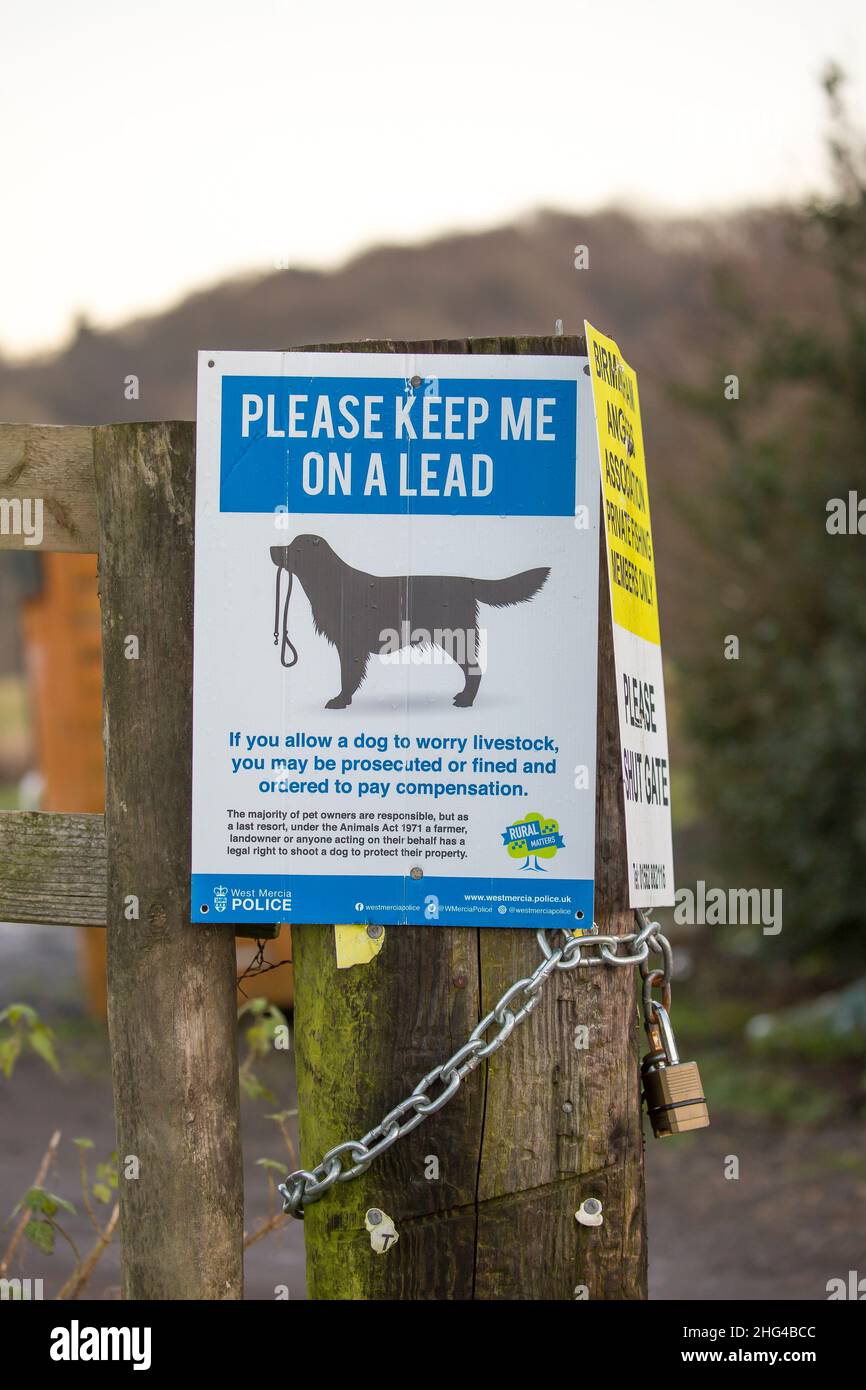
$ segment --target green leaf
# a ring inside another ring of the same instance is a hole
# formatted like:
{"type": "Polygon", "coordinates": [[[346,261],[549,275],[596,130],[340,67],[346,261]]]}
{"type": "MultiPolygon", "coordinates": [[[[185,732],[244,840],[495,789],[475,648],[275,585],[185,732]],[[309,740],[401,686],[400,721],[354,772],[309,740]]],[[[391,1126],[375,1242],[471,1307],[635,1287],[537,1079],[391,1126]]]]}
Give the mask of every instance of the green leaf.
{"type": "Polygon", "coordinates": [[[48,1195],[42,1187],[33,1187],[26,1192],[17,1205],[16,1211],[26,1207],[33,1211],[45,1211],[45,1203],[48,1195]]]}
{"type": "Polygon", "coordinates": [[[86,1138],[76,1138],[72,1142],[81,1149],[84,1150],[92,1149],[94,1146],[94,1141],[86,1138]]]}
{"type": "Polygon", "coordinates": [[[22,1048],[22,1037],[18,1032],[0,1042],[0,1071],[7,1079],[11,1077],[14,1067],[22,1048]]]}
{"type": "Polygon", "coordinates": [[[238,1015],[239,1020],[247,1014],[258,1015],[265,1013],[269,1006],[268,1000],[264,997],[258,996],[247,1001],[240,1009],[238,1015]]]}
{"type": "Polygon", "coordinates": [[[103,1204],[109,1203],[111,1199],[111,1189],[106,1183],[97,1183],[93,1185],[92,1191],[95,1198],[103,1204]]]}
{"type": "Polygon", "coordinates": [[[0,1022],[9,1022],[13,1027],[23,1020],[31,1027],[38,1023],[38,1014],[31,1006],[24,1004],[11,1004],[0,1013],[0,1022]]]}
{"type": "Polygon", "coordinates": [[[267,1020],[262,1021],[249,1028],[246,1035],[248,1044],[253,1053],[260,1057],[268,1055],[271,1032],[270,1026],[267,1020]]]}
{"type": "Polygon", "coordinates": [[[113,1188],[117,1188],[118,1184],[118,1177],[115,1165],[107,1162],[103,1162],[96,1165],[96,1177],[102,1182],[113,1188]]]}
{"type": "Polygon", "coordinates": [[[54,1034],[46,1025],[38,1024],[28,1033],[28,1041],[33,1049],[51,1068],[55,1073],[59,1073],[60,1069],[53,1043],[54,1034]]]}
{"type": "Polygon", "coordinates": [[[16,1207],[16,1212],[27,1207],[33,1212],[40,1212],[52,1217],[60,1208],[72,1216],[76,1215],[76,1209],[70,1202],[40,1187],[31,1187],[24,1195],[16,1207]]]}
{"type": "Polygon", "coordinates": [[[76,1215],[76,1210],[73,1204],[67,1200],[55,1194],[39,1189],[31,1189],[32,1192],[42,1191],[43,1201],[42,1210],[48,1215],[53,1216],[59,1209],[71,1215],[76,1215]]]}
{"type": "Polygon", "coordinates": [[[246,1096],[252,1100],[264,1099],[272,1103],[275,1099],[274,1094],[266,1087],[250,1072],[240,1074],[240,1080],[241,1088],[246,1096]]]}
{"type": "Polygon", "coordinates": [[[285,1162],[280,1162],[276,1160],[265,1158],[261,1158],[255,1161],[257,1165],[266,1168],[272,1169],[284,1175],[286,1171],[286,1166],[285,1162]]]}
{"type": "Polygon", "coordinates": [[[30,1242],[44,1253],[50,1254],[54,1252],[55,1238],[54,1228],[50,1222],[31,1218],[24,1230],[24,1234],[30,1242]]]}

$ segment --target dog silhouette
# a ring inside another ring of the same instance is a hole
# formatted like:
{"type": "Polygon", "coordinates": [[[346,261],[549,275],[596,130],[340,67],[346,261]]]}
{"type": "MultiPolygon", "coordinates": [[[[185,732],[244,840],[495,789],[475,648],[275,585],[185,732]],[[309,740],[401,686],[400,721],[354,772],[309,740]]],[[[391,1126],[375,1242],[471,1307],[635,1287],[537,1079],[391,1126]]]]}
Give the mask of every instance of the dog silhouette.
{"type": "Polygon", "coordinates": [[[321,536],[306,534],[296,537],[290,545],[270,547],[271,559],[277,568],[274,642],[280,646],[281,665],[288,668],[297,663],[297,653],[288,636],[288,609],[293,577],[298,579],[310,603],[315,627],[339,652],[342,688],[324,707],[332,709],[348,708],[365,677],[370,657],[410,646],[439,645],[462,669],[465,685],[452,702],[459,707],[472,706],[482,678],[474,657],[478,644],[478,604],[502,608],[531,600],[541,590],[549,575],[549,568],[537,568],[496,580],[451,576],[379,576],[351,568],[321,536]],[[289,579],[282,615],[282,642],[280,630],[280,588],[283,569],[287,571],[289,579]],[[451,642],[457,633],[460,642],[451,642]]]}

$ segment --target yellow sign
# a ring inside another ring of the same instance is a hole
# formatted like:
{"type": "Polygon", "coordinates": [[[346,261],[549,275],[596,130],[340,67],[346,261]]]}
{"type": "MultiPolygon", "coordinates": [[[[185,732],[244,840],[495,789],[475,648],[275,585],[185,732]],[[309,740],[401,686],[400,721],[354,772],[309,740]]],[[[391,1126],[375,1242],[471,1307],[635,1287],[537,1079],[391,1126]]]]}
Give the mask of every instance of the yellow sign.
{"type": "Polygon", "coordinates": [[[600,454],[604,526],[606,530],[614,623],[659,646],[660,636],[655,571],[646,469],[636,374],[624,361],[615,342],[585,324],[600,454]]]}

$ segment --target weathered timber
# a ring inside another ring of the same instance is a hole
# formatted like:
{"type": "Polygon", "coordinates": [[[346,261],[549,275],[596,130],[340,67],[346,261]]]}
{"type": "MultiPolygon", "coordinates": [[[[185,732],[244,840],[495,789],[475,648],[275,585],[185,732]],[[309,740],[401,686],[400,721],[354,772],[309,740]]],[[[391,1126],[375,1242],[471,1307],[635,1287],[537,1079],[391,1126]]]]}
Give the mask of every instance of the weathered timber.
{"type": "MultiPolygon", "coordinates": [[[[398,1143],[356,1180],[338,1185],[305,1212],[309,1294],[319,1299],[571,1299],[582,1285],[592,1300],[646,1297],[646,1266],[635,971],[598,968],[553,976],[535,1013],[487,1063],[468,1078],[450,1103],[398,1143]],[[383,1255],[374,1255],[363,1220],[369,1207],[380,1207],[396,1221],[400,1241],[383,1255]],[[601,1198],[605,1218],[601,1227],[580,1226],[574,1213],[587,1195],[601,1198]],[[576,1024],[589,1027],[589,1048],[574,1045],[576,1024]],[[438,1179],[427,1180],[432,1158],[438,1161],[438,1179]]],[[[509,984],[535,967],[539,950],[532,930],[387,927],[383,948],[370,964],[337,971],[333,932],[325,926],[293,926],[296,997],[295,1030],[303,1165],[311,1167],[332,1144],[365,1134],[432,1067],[448,1058],[509,984]]],[[[620,933],[633,929],[627,901],[624,823],[606,557],[600,567],[596,919],[602,931],[620,933]]],[[[565,337],[316,345],[315,350],[583,355],[583,338],[565,337]]]]}
{"type": "Polygon", "coordinates": [[[123,1296],[133,1299],[236,1299],[242,1296],[242,1225],[243,1183],[240,1140],[233,927],[191,927],[189,909],[194,448],[194,426],[174,423],[107,426],[94,431],[94,455],[99,503],[106,772],[108,1007],[120,1183],[123,1296]],[[133,1181],[122,1177],[126,1155],[138,1157],[141,1175],[133,1181]],[[139,659],[127,660],[123,639],[133,633],[139,638],[139,659]],[[129,919],[131,896],[138,899],[138,918],[129,919]]]}
{"type": "Polygon", "coordinates": [[[0,921],[81,926],[105,926],[106,860],[103,816],[94,814],[56,814],[8,811],[0,813],[0,921]]]}
{"type": "MultiPolygon", "coordinates": [[[[96,814],[22,812],[0,812],[0,922],[97,927],[106,926],[106,858],[104,816],[96,814]]],[[[254,929],[236,925],[233,929],[235,936],[274,940],[279,932],[279,925],[263,924],[254,929]]]]}
{"type": "MultiPolygon", "coordinates": [[[[488,1063],[484,1135],[478,1181],[478,1241],[475,1298],[552,1299],[572,1297],[579,1287],[591,1300],[638,1299],[646,1297],[646,1239],[644,1217],[643,1148],[639,1089],[640,1033],[637,1011],[637,972],[633,969],[596,967],[553,975],[543,1004],[488,1063]],[[599,1228],[577,1224],[574,1213],[587,1196],[602,1200],[604,1220],[599,1228]],[[582,1025],[590,1030],[585,1050],[575,1030],[582,1025]]],[[[628,874],[607,563],[603,540],[600,557],[597,725],[597,810],[594,918],[601,932],[618,935],[634,929],[634,914],[628,907],[628,874]]],[[[531,972],[538,958],[534,932],[486,930],[480,932],[484,1011],[488,1011],[511,981],[531,972]]]]}
{"type": "Polygon", "coordinates": [[[35,550],[97,553],[99,537],[93,459],[93,429],[89,427],[0,424],[0,499],[7,504],[42,501],[43,534],[40,545],[34,545],[6,525],[0,527],[0,550],[35,550]]]}

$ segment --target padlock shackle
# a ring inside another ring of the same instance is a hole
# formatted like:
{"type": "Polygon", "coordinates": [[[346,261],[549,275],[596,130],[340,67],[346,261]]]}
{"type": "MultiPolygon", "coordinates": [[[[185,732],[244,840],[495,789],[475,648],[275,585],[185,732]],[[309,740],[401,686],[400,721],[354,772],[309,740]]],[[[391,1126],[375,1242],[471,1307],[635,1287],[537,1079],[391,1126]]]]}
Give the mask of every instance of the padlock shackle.
{"type": "Polygon", "coordinates": [[[675,1040],[670,1017],[666,1008],[656,1000],[650,1000],[651,1005],[654,1015],[654,1021],[657,1021],[667,1062],[671,1066],[678,1065],[680,1060],[677,1046],[675,1040]]]}

